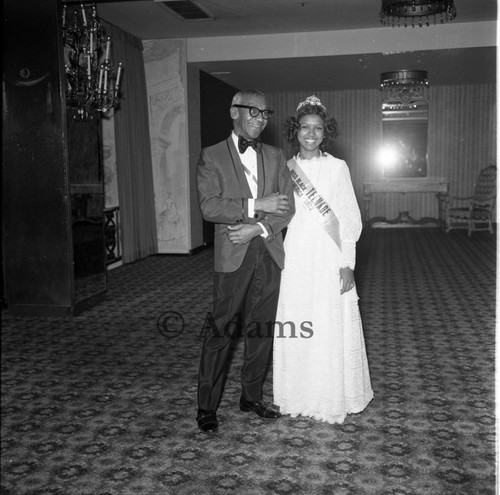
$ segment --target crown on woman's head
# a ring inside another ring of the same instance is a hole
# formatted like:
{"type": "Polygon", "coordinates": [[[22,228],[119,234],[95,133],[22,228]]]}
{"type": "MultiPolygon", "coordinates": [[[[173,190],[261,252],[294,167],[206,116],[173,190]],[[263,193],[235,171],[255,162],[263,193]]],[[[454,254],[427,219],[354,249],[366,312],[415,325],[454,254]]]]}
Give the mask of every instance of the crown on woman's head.
{"type": "Polygon", "coordinates": [[[326,108],[321,102],[319,98],[314,95],[312,95],[308,97],[302,102],[300,102],[296,110],[297,112],[302,108],[307,105],[315,106],[319,106],[320,107],[326,112],[326,108]]]}

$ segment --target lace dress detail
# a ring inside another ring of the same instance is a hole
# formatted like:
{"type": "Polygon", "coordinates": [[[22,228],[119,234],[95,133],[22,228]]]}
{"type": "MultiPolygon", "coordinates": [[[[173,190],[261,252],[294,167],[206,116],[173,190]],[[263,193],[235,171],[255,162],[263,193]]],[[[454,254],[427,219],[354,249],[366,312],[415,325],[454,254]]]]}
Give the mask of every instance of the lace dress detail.
{"type": "Polygon", "coordinates": [[[288,228],[285,239],[285,266],[282,275],[274,341],[273,379],[274,401],[282,413],[294,416],[302,415],[333,423],[342,423],[347,414],[362,412],[373,398],[357,293],[355,288],[341,296],[339,270],[343,266],[355,267],[355,247],[362,228],[361,217],[346,163],[325,153],[322,157],[306,160],[295,158],[301,168],[334,211],[339,221],[342,251],[296,197],[296,213],[288,228]]]}

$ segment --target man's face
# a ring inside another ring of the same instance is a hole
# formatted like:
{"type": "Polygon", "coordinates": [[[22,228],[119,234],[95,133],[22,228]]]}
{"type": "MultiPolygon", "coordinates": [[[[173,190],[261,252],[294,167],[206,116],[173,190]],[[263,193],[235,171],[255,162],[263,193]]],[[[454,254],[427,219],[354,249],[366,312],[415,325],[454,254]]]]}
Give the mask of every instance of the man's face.
{"type": "MultiPolygon", "coordinates": [[[[254,139],[258,137],[264,129],[267,123],[267,120],[263,118],[262,113],[259,113],[256,117],[252,117],[249,112],[249,109],[243,108],[231,107],[230,113],[233,120],[233,127],[236,134],[247,139],[254,139]]],[[[245,95],[238,104],[256,107],[262,110],[266,109],[266,99],[263,97],[255,95],[245,95]]]]}

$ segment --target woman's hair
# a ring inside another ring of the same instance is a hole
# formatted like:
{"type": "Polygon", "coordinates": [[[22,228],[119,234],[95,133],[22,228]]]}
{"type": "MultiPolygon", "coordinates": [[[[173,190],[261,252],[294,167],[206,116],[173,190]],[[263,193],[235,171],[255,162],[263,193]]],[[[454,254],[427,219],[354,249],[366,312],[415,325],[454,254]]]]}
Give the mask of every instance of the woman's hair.
{"type": "Polygon", "coordinates": [[[300,120],[307,115],[317,115],[321,117],[324,123],[324,139],[320,146],[320,150],[324,152],[324,148],[328,146],[335,137],[339,135],[338,125],[336,121],[333,117],[329,117],[325,109],[319,105],[310,105],[308,104],[301,106],[295,117],[294,115],[286,118],[283,131],[284,136],[296,151],[301,148],[300,147],[297,137],[298,130],[300,129],[300,120]]]}

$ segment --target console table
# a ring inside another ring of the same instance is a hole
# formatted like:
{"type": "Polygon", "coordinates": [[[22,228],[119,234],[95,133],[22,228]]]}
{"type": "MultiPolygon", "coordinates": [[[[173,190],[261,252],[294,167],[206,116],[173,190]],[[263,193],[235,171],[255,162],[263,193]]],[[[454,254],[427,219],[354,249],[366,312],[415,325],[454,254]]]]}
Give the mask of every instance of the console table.
{"type": "Polygon", "coordinates": [[[445,217],[445,205],[448,195],[448,188],[449,184],[446,179],[436,178],[423,179],[395,179],[365,182],[363,186],[364,217],[366,225],[371,225],[374,221],[370,214],[371,201],[374,194],[386,193],[395,193],[399,194],[416,193],[420,194],[429,193],[435,194],[438,202],[438,219],[429,218],[418,220],[413,219],[407,212],[401,212],[398,218],[390,221],[382,219],[387,226],[423,226],[433,221],[440,226],[444,225],[445,217]]]}

